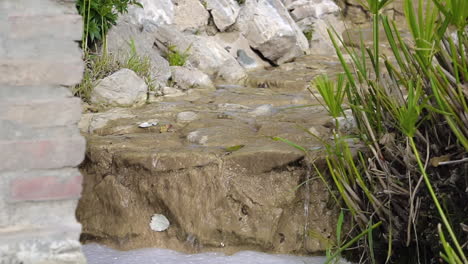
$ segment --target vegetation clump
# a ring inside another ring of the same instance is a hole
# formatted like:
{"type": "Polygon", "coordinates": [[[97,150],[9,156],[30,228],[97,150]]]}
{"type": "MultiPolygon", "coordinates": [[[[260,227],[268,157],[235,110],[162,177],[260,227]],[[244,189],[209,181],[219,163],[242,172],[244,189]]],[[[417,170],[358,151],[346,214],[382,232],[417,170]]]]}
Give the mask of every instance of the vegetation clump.
{"type": "Polygon", "coordinates": [[[104,37],[112,26],[116,25],[117,19],[119,14],[124,14],[128,12],[128,7],[132,5],[143,7],[137,0],[77,0],[76,5],[78,12],[83,18],[84,25],[83,26],[84,31],[82,41],[83,50],[86,51],[87,47],[99,41],[103,41],[104,37]]]}
{"type": "Polygon", "coordinates": [[[303,30],[303,33],[306,38],[309,42],[312,40],[314,31],[313,27],[311,27],[305,30],[303,30]]]}
{"type": "Polygon", "coordinates": [[[189,57],[189,51],[191,47],[190,45],[185,51],[181,52],[179,51],[175,45],[169,45],[167,48],[166,57],[168,61],[170,66],[184,66],[188,57],[189,57]]]}
{"type": "MultiPolygon", "coordinates": [[[[414,42],[406,43],[402,38],[395,23],[379,12],[390,0],[366,0],[363,4],[373,16],[373,48],[367,49],[362,45],[359,49],[344,46],[345,52],[351,56],[351,63],[346,62],[340,43],[344,45],[343,40],[330,29],[329,34],[344,71],[335,82],[324,76],[320,76],[313,82],[317,87],[329,112],[335,119],[335,132],[332,140],[326,143],[326,159],[330,180],[319,170],[320,177],[328,184],[336,201],[351,214],[349,225],[358,239],[354,239],[348,234],[347,240],[357,244],[361,254],[357,260],[361,263],[438,263],[467,264],[468,217],[468,109],[468,0],[404,0],[404,11],[414,42]],[[344,104],[348,105],[357,124],[355,135],[342,135],[339,116],[344,114],[344,104]],[[379,49],[379,27],[383,28],[394,58],[382,56],[379,49]],[[349,143],[348,137],[357,137],[364,147],[359,148],[349,143]]],[[[334,248],[329,260],[339,256],[350,243],[344,243],[346,236],[340,231],[334,248]]]]}
{"type": "Polygon", "coordinates": [[[98,81],[108,76],[121,69],[126,68],[133,71],[144,80],[148,87],[148,91],[155,91],[155,81],[152,74],[152,65],[149,57],[139,55],[136,49],[134,41],[132,39],[129,44],[130,49],[129,53],[125,55],[121,54],[114,54],[106,52],[104,48],[101,53],[88,53],[85,57],[85,71],[81,83],[73,87],[73,93],[81,98],[85,101],[89,102],[90,97],[93,90],[98,81]],[[117,59],[122,56],[125,59],[117,59]]]}

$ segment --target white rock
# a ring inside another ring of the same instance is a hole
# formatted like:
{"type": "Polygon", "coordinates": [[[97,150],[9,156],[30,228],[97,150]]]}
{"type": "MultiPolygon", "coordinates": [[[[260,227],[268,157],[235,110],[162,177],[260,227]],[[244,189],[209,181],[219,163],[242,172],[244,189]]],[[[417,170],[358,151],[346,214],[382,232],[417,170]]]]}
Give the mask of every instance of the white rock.
{"type": "Polygon", "coordinates": [[[207,9],[210,10],[215,24],[218,29],[223,32],[227,28],[236,22],[239,12],[240,8],[238,4],[235,0],[206,0],[207,5],[207,9]]]}
{"type": "Polygon", "coordinates": [[[159,123],[158,120],[149,120],[145,122],[143,122],[138,124],[138,127],[142,128],[146,128],[150,127],[155,126],[159,123]]]}
{"type": "Polygon", "coordinates": [[[170,97],[175,97],[184,95],[186,94],[182,91],[176,88],[172,87],[163,87],[162,90],[163,96],[170,97]]]}
{"type": "Polygon", "coordinates": [[[160,214],[154,214],[151,219],[150,226],[150,228],[154,231],[161,232],[166,230],[169,228],[170,224],[169,220],[164,215],[160,214]]]}
{"type": "Polygon", "coordinates": [[[128,106],[144,104],[146,100],[148,87],[142,79],[136,75],[136,73],[128,69],[122,69],[99,81],[91,94],[91,101],[92,103],[116,106],[128,106]]]}
{"type": "Polygon", "coordinates": [[[165,86],[167,81],[170,77],[171,73],[168,61],[161,56],[160,52],[154,48],[155,35],[151,31],[151,27],[147,27],[140,30],[141,26],[130,23],[131,18],[127,15],[125,15],[120,17],[116,26],[112,27],[107,35],[107,46],[108,52],[114,54],[120,62],[125,63],[128,59],[131,53],[131,41],[133,40],[137,54],[142,58],[149,58],[151,65],[151,74],[156,83],[155,82],[156,89],[165,86]]]}
{"type": "Polygon", "coordinates": [[[174,3],[170,0],[139,0],[138,2],[142,4],[143,8],[133,5],[128,8],[128,14],[131,19],[131,23],[142,25],[144,20],[148,20],[158,25],[163,24],[172,24],[174,21],[174,3]]]}
{"type": "Polygon", "coordinates": [[[330,0],[294,0],[285,2],[286,7],[290,12],[292,17],[295,21],[299,21],[305,18],[311,17],[316,19],[320,19],[322,17],[326,15],[330,15],[331,14],[336,15],[340,12],[340,8],[338,6],[334,1],[330,0]]]}
{"type": "Polygon", "coordinates": [[[187,140],[192,143],[203,145],[207,143],[208,139],[208,137],[207,135],[203,135],[199,132],[201,131],[191,131],[187,136],[187,140]]]}
{"type": "Polygon", "coordinates": [[[286,0],[285,4],[291,15],[301,29],[301,31],[308,31],[312,30],[312,38],[309,44],[310,46],[310,52],[314,54],[329,54],[333,55],[336,53],[328,34],[327,29],[334,29],[340,36],[344,29],[344,24],[340,17],[340,8],[333,0],[286,0]]]}
{"type": "Polygon", "coordinates": [[[199,36],[184,34],[175,30],[173,26],[159,26],[155,28],[156,44],[160,49],[165,49],[170,45],[175,46],[177,50],[182,52],[188,50],[189,57],[188,55],[186,66],[196,68],[214,78],[218,78],[230,83],[241,83],[246,77],[246,73],[233,56],[232,56],[219,44],[213,38],[205,36],[199,36]]]}
{"type": "Polygon", "coordinates": [[[126,108],[114,108],[105,112],[95,113],[89,113],[83,114],[79,127],[83,133],[93,133],[97,129],[105,127],[109,121],[114,120],[126,118],[135,118],[136,116],[130,113],[130,109],[126,108]]]}
{"type": "Polygon", "coordinates": [[[314,127],[311,127],[308,129],[309,133],[310,133],[317,136],[320,136],[320,134],[318,130],[314,127]]]}
{"type": "Polygon", "coordinates": [[[187,89],[194,88],[208,89],[215,90],[215,87],[212,82],[209,76],[197,69],[191,69],[186,67],[176,66],[171,66],[172,77],[172,81],[176,83],[179,87],[185,90],[187,89]]]}
{"type": "Polygon", "coordinates": [[[175,17],[173,22],[176,28],[180,31],[190,30],[194,31],[201,30],[208,24],[209,14],[199,0],[173,0],[175,17]]]}
{"type": "Polygon", "coordinates": [[[249,113],[252,115],[255,116],[261,116],[270,115],[272,114],[274,110],[272,105],[270,104],[267,104],[259,106],[249,113]]]}
{"type": "Polygon", "coordinates": [[[239,32],[227,32],[217,34],[213,37],[215,41],[221,45],[227,51],[231,54],[231,56],[235,57],[237,61],[243,68],[247,70],[251,70],[261,68],[263,68],[270,65],[259,57],[251,48],[248,40],[239,32]]]}
{"type": "Polygon", "coordinates": [[[225,103],[221,103],[223,104],[218,104],[218,108],[224,110],[230,111],[235,110],[245,110],[250,109],[249,107],[239,104],[225,103]]]}
{"type": "Polygon", "coordinates": [[[247,0],[241,11],[238,20],[236,24],[245,37],[249,40],[251,47],[259,51],[265,57],[275,63],[280,64],[291,60],[296,57],[307,53],[309,47],[308,42],[301,30],[296,24],[280,0],[247,0]]]}
{"type": "Polygon", "coordinates": [[[178,113],[176,118],[177,122],[190,122],[198,119],[198,114],[194,112],[190,111],[185,111],[187,112],[182,112],[178,113]]]}

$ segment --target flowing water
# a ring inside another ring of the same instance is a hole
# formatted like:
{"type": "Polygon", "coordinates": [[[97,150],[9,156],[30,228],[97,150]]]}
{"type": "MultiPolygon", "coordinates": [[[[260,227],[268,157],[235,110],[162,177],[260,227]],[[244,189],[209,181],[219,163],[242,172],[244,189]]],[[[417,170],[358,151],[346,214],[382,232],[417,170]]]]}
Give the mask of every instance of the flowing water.
{"type": "Polygon", "coordinates": [[[88,244],[83,246],[83,251],[88,261],[88,264],[321,264],[325,262],[325,257],[307,257],[284,255],[278,255],[249,251],[243,251],[229,256],[222,253],[213,253],[183,254],[172,250],[162,249],[145,249],[126,251],[119,251],[97,244],[88,244]]]}

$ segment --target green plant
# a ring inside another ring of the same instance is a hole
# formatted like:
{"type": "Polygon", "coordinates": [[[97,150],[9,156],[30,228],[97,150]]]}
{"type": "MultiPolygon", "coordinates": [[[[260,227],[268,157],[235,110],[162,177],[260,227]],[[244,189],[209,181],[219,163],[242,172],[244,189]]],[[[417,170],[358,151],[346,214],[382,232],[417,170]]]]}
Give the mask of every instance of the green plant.
{"type": "MultiPolygon", "coordinates": [[[[357,235],[352,238],[347,242],[342,238],[344,221],[344,210],[342,209],[339,215],[337,223],[336,237],[336,241],[331,241],[326,251],[326,260],[324,264],[334,263],[341,258],[341,254],[347,249],[357,243],[360,239],[366,235],[370,238],[369,241],[372,241],[372,234],[373,230],[380,226],[381,222],[374,224],[371,223],[368,228],[367,228],[357,235]]],[[[372,252],[372,243],[370,243],[370,249],[372,252]]],[[[371,262],[375,264],[375,260],[371,262]]]]}
{"type": "Polygon", "coordinates": [[[189,57],[189,53],[188,53],[191,47],[190,45],[185,51],[181,52],[177,49],[177,47],[173,45],[169,45],[167,49],[166,57],[168,61],[170,66],[184,66],[188,57],[189,57]]]}
{"type": "Polygon", "coordinates": [[[121,68],[115,56],[106,53],[102,54],[94,54],[88,53],[85,57],[85,69],[83,77],[81,83],[73,87],[72,92],[73,90],[74,95],[78,96],[84,100],[89,102],[90,97],[93,90],[95,86],[97,81],[108,76],[117,71],[121,68]]]}
{"type": "Polygon", "coordinates": [[[313,37],[314,29],[315,28],[311,27],[303,31],[303,33],[306,38],[309,42],[311,41],[313,37]]]}
{"type": "Polygon", "coordinates": [[[88,46],[96,41],[102,40],[110,28],[115,25],[119,14],[127,13],[129,5],[136,5],[140,7],[144,7],[136,0],[76,0],[76,6],[79,13],[83,18],[84,23],[83,30],[82,47],[85,52],[88,46]]]}
{"type": "Polygon", "coordinates": [[[137,51],[134,40],[133,39],[129,41],[130,51],[128,57],[125,62],[122,66],[122,68],[127,68],[133,70],[139,77],[143,78],[148,87],[148,91],[154,91],[156,87],[155,86],[155,79],[153,78],[151,61],[148,56],[140,56],[137,51]]]}
{"type": "Polygon", "coordinates": [[[129,44],[129,53],[125,55],[121,54],[114,55],[116,54],[107,53],[104,48],[103,48],[101,53],[96,54],[90,53],[86,54],[85,59],[85,63],[86,65],[83,78],[80,84],[74,86],[72,90],[75,95],[80,97],[85,101],[89,102],[90,97],[97,81],[106,77],[121,69],[126,68],[135,72],[139,77],[143,78],[148,87],[148,91],[152,91],[155,90],[155,81],[152,74],[152,70],[150,58],[146,56],[140,56],[137,51],[134,41],[130,39],[129,44]],[[118,57],[125,58],[119,60],[118,57]]]}
{"type": "MultiPolygon", "coordinates": [[[[373,49],[367,49],[361,44],[361,48],[339,47],[344,42],[337,34],[329,30],[329,34],[343,68],[347,83],[344,90],[358,127],[357,136],[365,146],[354,153],[345,138],[339,131],[340,123],[336,122],[336,133],[331,141],[326,143],[328,171],[332,179],[333,187],[341,195],[336,200],[343,203],[350,211],[360,230],[365,232],[372,218],[381,221],[380,238],[387,242],[387,260],[396,259],[395,250],[410,246],[423,247],[432,254],[429,258],[438,258],[437,250],[444,261],[456,264],[467,263],[467,257],[459,240],[468,238],[457,223],[466,221],[466,190],[468,183],[459,176],[468,173],[468,166],[456,166],[467,160],[468,142],[468,91],[468,38],[466,30],[468,19],[468,3],[463,0],[404,1],[405,13],[415,43],[405,43],[393,22],[379,12],[389,1],[368,0],[361,3],[373,14],[373,49]],[[379,28],[382,24],[395,59],[381,56],[379,52],[379,28]],[[451,26],[456,28],[455,40],[447,29],[451,26]],[[351,56],[351,64],[345,60],[344,51],[351,56]],[[438,161],[443,157],[450,161],[438,161]],[[444,232],[449,233],[446,240],[444,232]],[[415,11],[415,2],[419,8],[415,11]],[[439,231],[435,232],[436,225],[439,231]]],[[[315,82],[331,115],[335,117],[341,110],[338,104],[340,80],[334,85],[320,76],[315,82]]],[[[373,259],[373,251],[368,251],[369,259],[373,259]]]]}

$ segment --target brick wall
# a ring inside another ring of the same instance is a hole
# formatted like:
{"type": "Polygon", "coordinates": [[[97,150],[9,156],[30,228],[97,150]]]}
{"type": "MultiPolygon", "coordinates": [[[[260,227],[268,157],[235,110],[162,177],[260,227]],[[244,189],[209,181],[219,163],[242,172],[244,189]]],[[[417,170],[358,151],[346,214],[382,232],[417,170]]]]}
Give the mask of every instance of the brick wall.
{"type": "Polygon", "coordinates": [[[79,46],[76,41],[81,39],[82,19],[75,11],[75,0],[0,0],[0,264],[20,263],[24,264],[35,263],[47,264],[58,263],[80,264],[85,262],[78,239],[81,228],[75,218],[75,206],[81,192],[82,177],[76,167],[84,158],[85,142],[77,127],[81,111],[80,100],[73,97],[65,86],[76,84],[81,80],[83,67],[79,46]]]}

